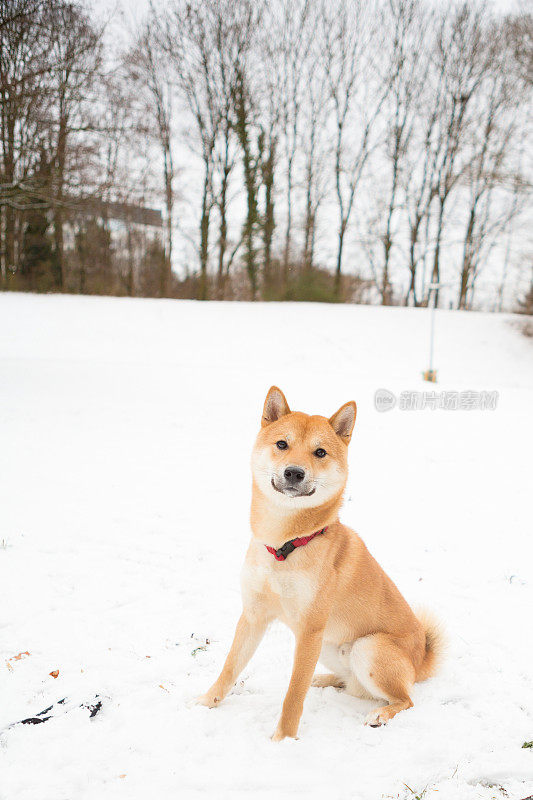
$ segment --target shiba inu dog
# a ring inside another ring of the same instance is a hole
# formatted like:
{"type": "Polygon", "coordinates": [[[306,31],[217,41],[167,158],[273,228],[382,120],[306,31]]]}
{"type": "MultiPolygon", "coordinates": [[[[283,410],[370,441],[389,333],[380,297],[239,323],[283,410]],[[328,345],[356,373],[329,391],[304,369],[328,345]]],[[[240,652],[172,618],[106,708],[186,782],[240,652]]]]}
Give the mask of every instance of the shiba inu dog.
{"type": "Polygon", "coordinates": [[[272,386],[265,400],[260,430],[252,454],[251,540],[241,575],[243,609],[230,651],[219,678],[197,702],[213,708],[221,703],[256,650],[270,622],[278,618],[288,625],[296,637],[293,671],[273,741],[296,736],[309,686],[345,688],[352,695],[388,701],[368,715],[366,723],[377,727],[413,705],[410,695],[414,682],[424,680],[434,672],[442,645],[438,627],[430,618],[416,616],[390,578],[382,570],[357,534],[339,521],[339,511],[348,474],[347,455],[356,417],[356,403],[347,402],[330,418],[291,411],[281,390],[272,386]],[[318,660],[333,672],[313,677],[318,660]]]}

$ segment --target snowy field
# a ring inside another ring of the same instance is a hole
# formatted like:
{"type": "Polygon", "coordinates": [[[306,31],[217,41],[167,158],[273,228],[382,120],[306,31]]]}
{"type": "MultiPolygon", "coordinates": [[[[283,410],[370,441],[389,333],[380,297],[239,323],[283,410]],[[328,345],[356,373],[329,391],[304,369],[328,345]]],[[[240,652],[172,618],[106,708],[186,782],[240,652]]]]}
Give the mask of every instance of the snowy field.
{"type": "Polygon", "coordinates": [[[455,312],[438,312],[436,344],[437,387],[422,383],[419,373],[427,367],[428,311],[350,306],[228,304],[4,294],[0,300],[0,800],[72,800],[208,798],[285,798],[469,800],[495,798],[518,800],[533,794],[533,750],[521,746],[533,738],[533,594],[532,487],[533,343],[520,335],[511,317],[455,312]],[[414,688],[414,706],[379,730],[362,726],[371,704],[332,689],[309,691],[297,741],[271,742],[291,668],[293,636],[280,625],[273,626],[234,690],[220,708],[211,711],[192,702],[218,675],[240,611],[239,574],[248,539],[249,456],[266,392],[272,383],[280,385],[294,409],[329,415],[347,400],[356,399],[359,411],[350,454],[351,476],[341,519],[357,530],[411,603],[431,607],[446,623],[449,641],[448,659],[438,676],[414,688]],[[374,392],[381,387],[393,391],[499,391],[497,410],[374,410],[374,392]],[[45,724],[8,726],[66,698],[45,724]],[[94,704],[97,694],[103,705],[93,719],[82,703],[94,704]]]}

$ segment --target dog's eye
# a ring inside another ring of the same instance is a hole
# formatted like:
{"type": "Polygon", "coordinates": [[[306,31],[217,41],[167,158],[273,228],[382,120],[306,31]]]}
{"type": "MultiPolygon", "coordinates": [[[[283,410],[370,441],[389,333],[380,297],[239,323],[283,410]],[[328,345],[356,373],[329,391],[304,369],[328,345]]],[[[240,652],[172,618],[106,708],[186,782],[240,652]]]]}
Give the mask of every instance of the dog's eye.
{"type": "Polygon", "coordinates": [[[278,449],[283,450],[287,449],[288,445],[286,441],[282,440],[280,440],[276,442],[276,447],[277,445],[278,449]]]}
{"type": "Polygon", "coordinates": [[[318,448],[318,449],[314,451],[314,455],[319,458],[322,458],[326,456],[327,455],[326,451],[322,448],[318,448]]]}

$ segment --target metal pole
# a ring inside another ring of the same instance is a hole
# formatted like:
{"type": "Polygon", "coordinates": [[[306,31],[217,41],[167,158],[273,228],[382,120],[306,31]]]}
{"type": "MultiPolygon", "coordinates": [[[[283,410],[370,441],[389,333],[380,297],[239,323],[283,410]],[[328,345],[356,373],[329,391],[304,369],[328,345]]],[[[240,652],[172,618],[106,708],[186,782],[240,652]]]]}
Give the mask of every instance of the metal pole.
{"type": "Polygon", "coordinates": [[[431,313],[430,339],[429,365],[429,369],[432,373],[433,367],[434,336],[435,320],[435,307],[436,293],[436,289],[433,289],[433,303],[431,313]]]}
{"type": "MultiPolygon", "coordinates": [[[[436,303],[437,291],[443,284],[438,283],[430,283],[428,286],[428,291],[433,293],[433,304],[431,308],[430,335],[429,366],[428,370],[423,375],[425,380],[435,383],[436,381],[436,372],[433,368],[434,342],[435,328],[436,303]]],[[[429,294],[428,299],[428,303],[431,302],[429,294]]]]}

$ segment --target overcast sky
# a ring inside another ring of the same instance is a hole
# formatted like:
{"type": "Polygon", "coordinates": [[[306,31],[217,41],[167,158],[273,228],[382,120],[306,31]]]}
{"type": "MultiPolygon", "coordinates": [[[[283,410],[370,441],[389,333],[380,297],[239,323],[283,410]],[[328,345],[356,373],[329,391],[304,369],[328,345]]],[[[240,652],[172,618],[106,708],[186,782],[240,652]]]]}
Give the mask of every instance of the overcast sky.
{"type": "MultiPolygon", "coordinates": [[[[125,21],[133,24],[140,20],[149,7],[149,0],[92,0],[89,4],[96,8],[98,11],[102,11],[106,14],[116,12],[117,15],[122,14],[125,21]]],[[[524,0],[493,0],[493,5],[497,8],[507,11],[519,7],[524,7],[529,4],[524,0]]],[[[161,4],[164,5],[164,0],[160,0],[161,4]]]]}

